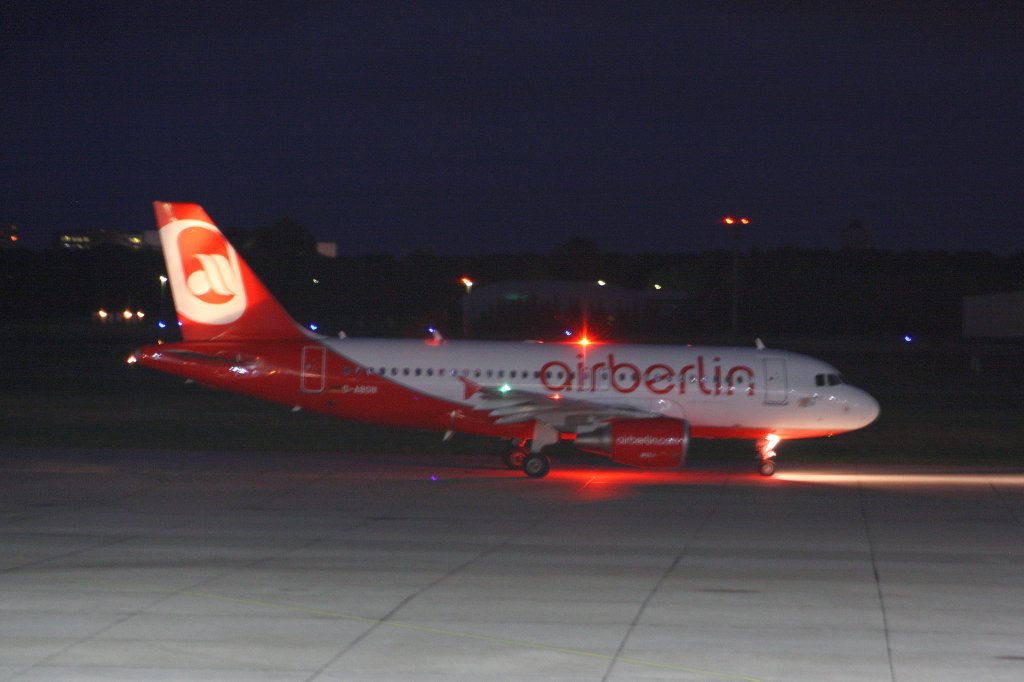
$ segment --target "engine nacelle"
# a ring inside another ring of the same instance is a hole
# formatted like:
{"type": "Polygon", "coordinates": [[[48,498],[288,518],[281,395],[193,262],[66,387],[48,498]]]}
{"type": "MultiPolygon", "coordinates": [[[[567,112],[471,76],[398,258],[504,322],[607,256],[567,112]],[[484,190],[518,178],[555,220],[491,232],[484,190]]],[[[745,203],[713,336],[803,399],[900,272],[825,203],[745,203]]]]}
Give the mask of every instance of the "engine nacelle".
{"type": "Polygon", "coordinates": [[[637,467],[679,467],[685,459],[689,440],[689,425],[686,421],[667,418],[651,418],[647,419],[623,419],[611,420],[607,425],[588,433],[577,435],[574,444],[579,449],[607,456],[616,462],[637,467]]]}

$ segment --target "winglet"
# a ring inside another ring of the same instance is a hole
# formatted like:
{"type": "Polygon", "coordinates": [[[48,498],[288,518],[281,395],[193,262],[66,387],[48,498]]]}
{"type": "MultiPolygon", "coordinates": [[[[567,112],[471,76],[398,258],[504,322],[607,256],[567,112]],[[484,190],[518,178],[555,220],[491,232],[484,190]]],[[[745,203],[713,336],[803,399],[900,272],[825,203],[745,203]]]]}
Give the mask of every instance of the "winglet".
{"type": "Polygon", "coordinates": [[[464,399],[467,400],[483,390],[483,386],[465,377],[459,376],[458,378],[464,385],[464,399]]]}

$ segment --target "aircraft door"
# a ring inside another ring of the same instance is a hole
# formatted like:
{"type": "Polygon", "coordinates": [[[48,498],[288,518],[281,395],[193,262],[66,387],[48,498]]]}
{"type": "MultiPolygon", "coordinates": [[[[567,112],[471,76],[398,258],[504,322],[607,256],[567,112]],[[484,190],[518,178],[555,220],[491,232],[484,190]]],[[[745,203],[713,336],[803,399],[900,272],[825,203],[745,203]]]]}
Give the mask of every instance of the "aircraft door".
{"type": "Polygon", "coordinates": [[[326,355],[326,348],[322,346],[306,346],[302,348],[300,388],[303,393],[319,393],[324,391],[325,385],[326,355]]]}
{"type": "Polygon", "coordinates": [[[765,374],[765,391],[764,404],[783,405],[788,402],[788,381],[785,360],[775,358],[763,359],[765,374]]]}

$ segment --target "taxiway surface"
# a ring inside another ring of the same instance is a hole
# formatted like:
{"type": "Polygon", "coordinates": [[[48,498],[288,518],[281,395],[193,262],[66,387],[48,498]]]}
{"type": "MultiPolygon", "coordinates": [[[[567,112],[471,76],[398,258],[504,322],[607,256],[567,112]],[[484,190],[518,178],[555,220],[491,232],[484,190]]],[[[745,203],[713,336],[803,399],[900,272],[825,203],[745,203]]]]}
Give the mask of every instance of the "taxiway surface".
{"type": "Polygon", "coordinates": [[[911,471],[862,467],[815,470],[788,466],[773,480],[731,470],[685,470],[661,473],[571,465],[535,481],[481,459],[287,454],[0,450],[0,680],[411,680],[634,680],[645,679],[779,681],[862,680],[1019,680],[1024,678],[1024,473],[911,471]]]}

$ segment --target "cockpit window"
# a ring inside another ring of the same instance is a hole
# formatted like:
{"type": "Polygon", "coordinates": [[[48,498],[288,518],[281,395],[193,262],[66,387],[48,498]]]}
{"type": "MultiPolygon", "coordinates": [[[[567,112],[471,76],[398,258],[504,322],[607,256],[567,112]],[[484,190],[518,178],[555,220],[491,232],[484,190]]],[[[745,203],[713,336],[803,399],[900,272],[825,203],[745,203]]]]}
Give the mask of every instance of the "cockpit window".
{"type": "Polygon", "coordinates": [[[840,385],[845,383],[841,375],[835,374],[817,374],[815,377],[815,386],[833,386],[840,385]]]}

